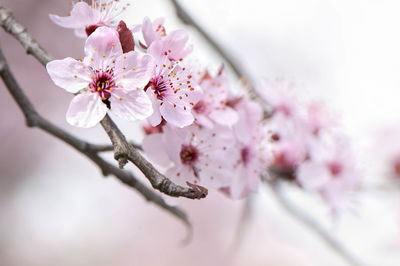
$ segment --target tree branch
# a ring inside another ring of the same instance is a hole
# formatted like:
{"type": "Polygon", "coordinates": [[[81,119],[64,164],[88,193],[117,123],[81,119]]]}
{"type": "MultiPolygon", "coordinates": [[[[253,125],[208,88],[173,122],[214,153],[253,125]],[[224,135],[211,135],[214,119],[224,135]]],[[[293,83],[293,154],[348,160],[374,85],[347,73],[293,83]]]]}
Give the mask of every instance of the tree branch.
{"type": "Polygon", "coordinates": [[[345,260],[346,260],[349,265],[356,266],[360,266],[365,265],[361,262],[348,250],[338,241],[333,237],[320,225],[304,212],[296,206],[293,205],[284,195],[277,181],[269,181],[268,183],[277,201],[289,214],[300,222],[307,227],[316,234],[334,251],[345,260]]]}
{"type": "Polygon", "coordinates": [[[10,11],[1,6],[0,7],[0,23],[4,30],[16,38],[22,45],[25,49],[27,53],[32,55],[40,62],[45,66],[48,62],[52,60],[52,57],[42,48],[40,46],[27,32],[26,28],[15,19],[10,11]]]}
{"type": "Polygon", "coordinates": [[[135,176],[114,166],[98,156],[97,151],[100,145],[94,145],[79,139],[51,123],[51,122],[42,117],[35,109],[17,82],[11,71],[0,47],[0,75],[8,90],[25,116],[28,127],[38,127],[51,135],[68,144],[87,157],[95,163],[101,170],[104,176],[113,175],[123,183],[137,190],[145,199],[154,203],[172,214],[181,220],[190,228],[190,224],[187,215],[180,209],[176,207],[170,206],[163,200],[163,198],[140,182],[135,176]]]}
{"type": "MultiPolygon", "coordinates": [[[[103,144],[105,145],[96,144],[94,148],[93,146],[93,150],[97,152],[105,152],[114,151],[114,146],[112,145],[103,144]]],[[[131,145],[137,149],[142,151],[143,149],[141,145],[133,142],[129,142],[130,144],[131,145]]]]}
{"type": "Polygon", "coordinates": [[[188,183],[189,187],[183,187],[175,184],[163,175],[149,162],[144,158],[136,148],[126,141],[125,137],[108,115],[106,115],[101,124],[108,135],[114,147],[114,158],[118,161],[121,168],[129,161],[136,165],[139,169],[148,179],[153,187],[154,188],[170,196],[177,197],[184,197],[192,199],[200,199],[207,196],[207,189],[199,186],[188,183]]]}

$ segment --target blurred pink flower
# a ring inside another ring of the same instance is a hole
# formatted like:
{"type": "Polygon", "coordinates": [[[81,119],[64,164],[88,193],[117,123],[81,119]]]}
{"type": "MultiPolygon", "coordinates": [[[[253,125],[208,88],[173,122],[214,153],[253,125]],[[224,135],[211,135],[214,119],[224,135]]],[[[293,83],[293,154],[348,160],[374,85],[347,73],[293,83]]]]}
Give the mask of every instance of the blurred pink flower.
{"type": "Polygon", "coordinates": [[[121,1],[111,0],[93,0],[91,5],[89,5],[83,1],[79,1],[76,3],[70,2],[73,6],[71,13],[66,17],[61,17],[57,15],[51,14],[49,16],[52,21],[56,24],[62,27],[67,28],[71,28],[75,30],[75,34],[80,37],[84,38],[92,33],[97,27],[106,26],[113,26],[113,27],[117,25],[115,20],[126,8],[126,6],[121,6],[121,1]]]}
{"type": "Polygon", "coordinates": [[[270,143],[269,147],[273,155],[272,165],[281,169],[293,170],[306,158],[308,151],[308,145],[310,136],[309,129],[305,124],[303,118],[297,115],[289,116],[279,111],[267,120],[266,126],[270,134],[270,143]]]}
{"type": "Polygon", "coordinates": [[[204,95],[202,99],[195,105],[192,112],[198,124],[209,128],[213,127],[214,123],[225,126],[233,126],[238,120],[238,115],[236,111],[228,105],[229,86],[225,71],[222,68],[215,77],[211,77],[207,71],[200,80],[199,84],[203,91],[204,95]]]}
{"type": "Polygon", "coordinates": [[[104,117],[108,109],[119,117],[131,120],[144,119],[151,115],[152,111],[152,106],[150,100],[143,90],[143,88],[148,82],[153,72],[154,66],[154,61],[151,56],[132,51],[127,53],[123,54],[118,34],[115,30],[107,27],[100,27],[91,35],[88,38],[85,45],[85,53],[86,57],[82,60],[76,60],[72,58],[66,58],[62,60],[55,60],[48,63],[46,67],[51,78],[55,84],[69,92],[77,94],[70,104],[66,117],[68,122],[72,125],[85,128],[94,126],[104,117]]]}
{"type": "Polygon", "coordinates": [[[242,97],[235,105],[235,110],[237,110],[239,116],[239,120],[234,126],[234,130],[237,139],[236,144],[237,149],[240,151],[240,158],[234,169],[234,177],[228,189],[230,196],[235,199],[245,197],[249,192],[253,192],[257,191],[260,181],[262,173],[265,172],[269,165],[270,161],[270,154],[266,148],[265,133],[262,125],[263,111],[259,104],[242,97]]]}
{"type": "Polygon", "coordinates": [[[290,92],[294,84],[290,81],[282,79],[274,80],[264,79],[262,86],[257,87],[257,92],[258,91],[262,99],[268,104],[271,109],[271,113],[279,112],[287,116],[291,116],[295,115],[296,109],[296,102],[293,96],[290,92]]]}
{"type": "Polygon", "coordinates": [[[338,125],[338,121],[329,113],[325,107],[325,103],[321,102],[314,101],[307,105],[306,120],[305,122],[311,133],[315,135],[318,135],[321,130],[325,129],[329,129],[333,127],[338,125]]]}
{"type": "Polygon", "coordinates": [[[331,207],[335,211],[345,208],[349,202],[350,197],[354,191],[358,186],[360,178],[360,174],[355,167],[355,158],[351,152],[348,140],[344,136],[334,135],[329,141],[321,142],[317,142],[311,146],[309,153],[309,158],[300,165],[297,172],[297,180],[305,188],[318,191],[331,207]]]}
{"type": "Polygon", "coordinates": [[[195,125],[179,129],[166,125],[163,129],[163,133],[153,134],[146,136],[143,142],[143,146],[145,153],[149,156],[151,160],[160,165],[167,167],[166,176],[172,180],[180,184],[184,184],[188,182],[214,188],[220,188],[229,185],[232,181],[234,173],[232,171],[234,164],[239,160],[239,153],[237,148],[232,144],[235,140],[231,130],[225,127],[215,127],[211,130],[206,128],[202,128],[195,125]]]}

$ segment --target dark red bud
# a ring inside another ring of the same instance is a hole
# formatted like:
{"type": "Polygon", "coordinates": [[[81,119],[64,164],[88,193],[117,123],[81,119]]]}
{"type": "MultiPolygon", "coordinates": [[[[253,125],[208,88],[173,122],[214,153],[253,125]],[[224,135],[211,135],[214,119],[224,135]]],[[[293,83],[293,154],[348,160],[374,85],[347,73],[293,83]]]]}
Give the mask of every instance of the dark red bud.
{"type": "Polygon", "coordinates": [[[127,53],[134,50],[134,41],[132,33],[127,27],[124,21],[121,20],[118,25],[117,32],[119,33],[119,37],[123,52],[123,53],[127,53]]]}
{"type": "Polygon", "coordinates": [[[85,28],[85,29],[87,36],[89,36],[100,26],[102,25],[93,24],[95,25],[90,25],[85,28]]]}

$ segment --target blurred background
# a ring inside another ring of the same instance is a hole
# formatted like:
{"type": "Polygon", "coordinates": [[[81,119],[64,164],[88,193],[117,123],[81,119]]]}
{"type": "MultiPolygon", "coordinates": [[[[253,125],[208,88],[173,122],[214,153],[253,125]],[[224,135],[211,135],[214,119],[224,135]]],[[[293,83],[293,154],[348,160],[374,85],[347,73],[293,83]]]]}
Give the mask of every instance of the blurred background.
{"type": "MultiPolygon", "coordinates": [[[[1,82],[0,87],[0,138],[3,139],[0,150],[0,265],[10,266],[57,265],[193,265],[318,265],[339,266],[348,264],[311,230],[297,221],[281,207],[267,187],[262,187],[257,195],[252,195],[250,213],[242,230],[238,230],[246,201],[232,201],[216,191],[211,191],[206,199],[198,201],[183,199],[170,201],[179,205],[188,213],[194,229],[192,240],[188,245],[181,245],[187,231],[182,223],[152,204],[146,202],[135,192],[112,178],[103,178],[96,166],[66,145],[37,129],[27,129],[20,111],[1,82]]],[[[376,133],[384,128],[395,127],[400,120],[399,100],[400,76],[399,0],[283,0],[279,1],[235,0],[203,1],[183,0],[179,1],[207,31],[236,58],[237,63],[246,68],[254,79],[283,77],[295,80],[299,97],[323,99],[341,120],[344,128],[353,141],[365,182],[355,197],[351,208],[334,219],[319,197],[288,186],[285,190],[288,198],[310,215],[366,265],[392,266],[400,265],[400,215],[399,196],[400,186],[390,178],[383,159],[379,154],[380,149],[397,143],[396,139],[380,143],[382,136],[376,133]]],[[[26,55],[21,44],[0,30],[0,44],[19,82],[40,113],[58,125],[80,137],[96,143],[107,143],[107,137],[99,126],[92,129],[79,129],[68,125],[65,120],[65,114],[72,96],[53,84],[42,66],[30,56],[26,55]]],[[[58,27],[49,20],[48,13],[65,15],[71,10],[67,0],[1,0],[1,5],[13,11],[15,16],[54,58],[82,57],[84,41],[75,37],[72,31],[58,27]]],[[[181,24],[175,15],[173,6],[166,0],[135,0],[123,17],[128,24],[140,24],[145,15],[153,19],[161,16],[166,18],[167,31],[183,28],[189,32],[195,51],[190,62],[197,68],[217,69],[222,60],[194,30],[181,24]]],[[[122,121],[117,121],[129,139],[141,140],[140,124],[133,126],[122,121]]],[[[232,86],[238,86],[239,82],[232,79],[232,86]]]]}

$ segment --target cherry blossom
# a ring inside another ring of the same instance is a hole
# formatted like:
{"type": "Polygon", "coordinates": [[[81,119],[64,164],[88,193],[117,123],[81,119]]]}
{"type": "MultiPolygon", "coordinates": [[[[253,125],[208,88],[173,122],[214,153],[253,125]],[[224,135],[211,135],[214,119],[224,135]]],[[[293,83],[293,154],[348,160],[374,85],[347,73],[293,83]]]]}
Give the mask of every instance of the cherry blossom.
{"type": "Polygon", "coordinates": [[[324,103],[315,101],[314,101],[310,103],[309,103],[306,108],[306,119],[305,123],[307,123],[307,126],[312,133],[312,134],[317,135],[319,134],[321,130],[328,129],[330,129],[339,125],[338,121],[334,118],[332,114],[328,112],[327,107],[326,109],[324,103]]]}
{"type": "Polygon", "coordinates": [[[95,125],[104,117],[108,110],[120,117],[131,120],[143,120],[152,114],[152,106],[150,101],[143,89],[148,82],[153,72],[154,66],[154,61],[151,56],[132,51],[127,53],[123,54],[118,34],[115,30],[107,27],[100,27],[91,35],[88,38],[85,45],[85,53],[86,57],[82,60],[76,60],[72,58],[66,58],[62,60],[55,60],[47,64],[47,70],[51,78],[56,85],[71,93],[76,94],[69,107],[66,117],[68,122],[72,125],[80,127],[91,127],[95,125]]]}
{"type": "Polygon", "coordinates": [[[227,104],[229,104],[228,99],[230,89],[227,77],[225,72],[222,68],[215,77],[211,77],[207,72],[200,78],[199,84],[203,90],[204,96],[194,107],[192,112],[198,124],[211,128],[213,127],[214,123],[226,126],[233,126],[238,120],[238,115],[236,111],[227,104]]]}
{"type": "Polygon", "coordinates": [[[236,146],[240,153],[240,158],[234,168],[235,175],[229,188],[229,195],[233,198],[241,198],[247,195],[248,193],[257,191],[262,175],[264,174],[270,163],[270,154],[266,146],[268,145],[265,139],[264,129],[262,125],[263,111],[259,104],[242,97],[234,106],[239,115],[239,121],[234,126],[234,131],[236,134],[236,146]]]}
{"type": "Polygon", "coordinates": [[[183,30],[177,30],[167,34],[164,26],[163,25],[164,19],[160,18],[157,19],[152,23],[149,18],[145,17],[141,26],[143,37],[145,41],[146,45],[141,45],[149,48],[153,45],[152,52],[167,56],[169,60],[176,61],[181,61],[189,54],[193,51],[193,45],[187,46],[188,34],[183,30]]]}
{"type": "Polygon", "coordinates": [[[154,46],[152,45],[147,52],[155,57],[156,62],[156,66],[154,70],[153,76],[146,88],[146,91],[153,104],[154,113],[149,117],[149,121],[152,126],[159,125],[163,118],[166,122],[178,127],[184,127],[192,124],[194,120],[191,110],[203,96],[202,92],[189,71],[183,66],[181,66],[178,62],[170,61],[167,56],[161,55],[156,51],[153,50],[154,46]]]}
{"type": "Polygon", "coordinates": [[[142,34],[146,45],[149,47],[153,41],[161,40],[161,39],[167,35],[166,32],[164,25],[164,18],[159,18],[155,19],[152,23],[151,20],[147,17],[145,17],[141,26],[142,34]]]}
{"type": "Polygon", "coordinates": [[[211,130],[206,128],[202,128],[195,125],[179,129],[166,125],[163,129],[163,133],[157,133],[146,136],[143,142],[143,146],[145,153],[149,156],[151,160],[160,165],[167,167],[166,176],[180,184],[184,184],[188,182],[214,188],[219,188],[227,186],[232,182],[233,175],[232,170],[240,155],[237,148],[232,144],[235,140],[231,130],[225,127],[215,127],[211,130]]]}
{"type": "Polygon", "coordinates": [[[281,79],[274,80],[264,79],[262,87],[257,87],[257,90],[264,101],[268,104],[271,109],[272,113],[279,112],[287,116],[292,116],[296,114],[296,106],[297,104],[293,94],[292,96],[291,92],[293,88],[294,84],[291,80],[281,79]]]}
{"type": "Polygon", "coordinates": [[[269,133],[270,143],[269,148],[273,155],[272,166],[281,170],[288,171],[286,172],[294,171],[299,164],[306,158],[308,150],[308,144],[310,136],[309,129],[304,122],[305,120],[298,116],[288,116],[284,113],[280,112],[275,112],[272,117],[269,118],[266,124],[269,133]]]}
{"type": "Polygon", "coordinates": [[[97,28],[103,26],[114,27],[118,25],[116,19],[126,8],[126,6],[122,6],[121,2],[118,0],[92,0],[92,4],[90,5],[83,1],[78,1],[77,3],[71,2],[73,7],[71,13],[66,17],[62,17],[52,14],[49,15],[51,20],[56,24],[62,27],[74,29],[77,36],[84,38],[92,33],[97,28]]]}
{"type": "Polygon", "coordinates": [[[334,212],[347,207],[350,197],[358,186],[360,178],[360,174],[355,165],[355,160],[350,147],[348,139],[343,136],[337,134],[331,136],[327,140],[314,143],[309,152],[309,158],[300,165],[297,172],[297,179],[300,184],[306,188],[318,191],[331,207],[334,212]]]}

